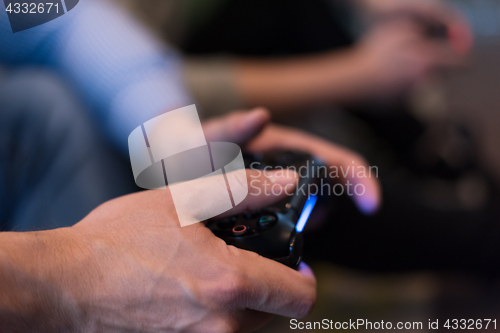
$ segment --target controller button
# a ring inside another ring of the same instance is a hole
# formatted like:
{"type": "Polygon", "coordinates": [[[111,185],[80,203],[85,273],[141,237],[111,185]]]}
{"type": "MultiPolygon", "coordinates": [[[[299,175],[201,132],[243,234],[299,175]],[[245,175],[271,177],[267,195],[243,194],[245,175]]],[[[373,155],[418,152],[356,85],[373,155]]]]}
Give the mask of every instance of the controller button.
{"type": "Polygon", "coordinates": [[[233,235],[238,237],[241,236],[245,235],[248,231],[248,230],[247,226],[243,225],[237,225],[239,226],[235,226],[232,230],[233,235]]]}
{"type": "Polygon", "coordinates": [[[259,221],[259,225],[261,229],[267,229],[271,227],[277,220],[277,218],[273,215],[265,215],[261,217],[259,221]]]}
{"type": "Polygon", "coordinates": [[[232,217],[230,218],[225,218],[217,222],[217,226],[221,229],[231,229],[234,225],[236,221],[236,217],[232,217]]]}

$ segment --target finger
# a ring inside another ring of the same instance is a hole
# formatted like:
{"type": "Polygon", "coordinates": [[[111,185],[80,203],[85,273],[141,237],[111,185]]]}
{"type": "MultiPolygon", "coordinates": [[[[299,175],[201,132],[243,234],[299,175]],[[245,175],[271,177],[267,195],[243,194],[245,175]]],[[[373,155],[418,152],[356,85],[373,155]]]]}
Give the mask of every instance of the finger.
{"type": "Polygon", "coordinates": [[[325,146],[319,146],[312,152],[317,156],[321,156],[327,165],[338,167],[334,171],[334,178],[339,178],[344,185],[344,192],[351,196],[356,205],[361,212],[365,214],[373,214],[380,208],[382,200],[380,185],[378,179],[378,167],[374,166],[368,166],[368,163],[360,156],[348,150],[337,147],[338,151],[334,152],[331,144],[325,144],[325,146]]]}
{"type": "Polygon", "coordinates": [[[299,178],[297,173],[293,171],[271,171],[251,170],[247,169],[246,171],[248,187],[248,196],[238,205],[215,218],[218,218],[235,215],[249,210],[253,210],[268,206],[285,198],[293,193],[298,183],[299,178]]]}
{"type": "Polygon", "coordinates": [[[253,310],[296,318],[300,318],[304,317],[310,313],[316,300],[316,280],[311,270],[302,265],[302,271],[296,271],[284,265],[277,262],[260,256],[252,252],[231,248],[235,251],[232,259],[236,260],[235,265],[239,265],[240,271],[242,272],[241,289],[246,291],[239,298],[235,300],[235,306],[239,307],[243,306],[253,310]]]}
{"type": "Polygon", "coordinates": [[[266,151],[276,149],[292,149],[305,151],[321,159],[329,168],[329,174],[330,178],[339,178],[347,187],[351,186],[358,189],[357,193],[353,193],[353,199],[360,211],[366,214],[372,214],[381,206],[381,189],[378,180],[378,168],[374,166],[370,168],[362,157],[346,149],[340,147],[320,138],[308,134],[297,130],[293,130],[279,126],[273,125],[266,128],[258,138],[250,143],[246,148],[250,151],[266,151]]]}
{"type": "Polygon", "coordinates": [[[410,59],[414,59],[415,67],[425,67],[433,69],[439,66],[459,66],[463,61],[463,54],[457,52],[454,48],[452,44],[439,39],[427,37],[422,25],[407,20],[399,19],[381,23],[378,28],[382,35],[389,36],[383,38],[392,38],[393,44],[398,46],[398,51],[400,54],[406,54],[410,59]],[[418,66],[420,63],[422,66],[418,66]]]}
{"type": "Polygon", "coordinates": [[[468,54],[471,50],[474,43],[474,39],[472,31],[470,24],[464,15],[459,15],[462,19],[448,26],[448,35],[449,41],[453,49],[459,54],[464,55],[468,54]]]}
{"type": "Polygon", "coordinates": [[[455,11],[441,1],[399,1],[391,3],[391,6],[380,12],[381,14],[378,18],[383,20],[388,18],[397,17],[412,17],[426,21],[442,22],[443,24],[447,24],[455,20],[455,11]]]}
{"type": "Polygon", "coordinates": [[[452,49],[458,54],[463,56],[470,52],[473,44],[473,36],[470,24],[466,17],[461,11],[443,3],[442,1],[415,1],[409,2],[403,1],[399,1],[390,11],[378,17],[379,21],[401,17],[409,17],[425,24],[444,24],[448,29],[447,38],[452,49]]]}
{"type": "Polygon", "coordinates": [[[312,270],[305,262],[301,262],[298,269],[303,275],[308,277],[315,278],[315,276],[312,270]]]}
{"type": "Polygon", "coordinates": [[[269,122],[270,116],[268,111],[262,108],[258,108],[247,112],[241,111],[231,113],[228,115],[208,121],[203,124],[203,127],[207,141],[212,142],[232,142],[238,144],[243,144],[255,137],[265,126],[269,122]]]}
{"type": "Polygon", "coordinates": [[[410,55],[409,57],[413,59],[412,61],[415,71],[420,72],[424,75],[431,73],[438,69],[450,67],[457,67],[464,63],[463,57],[455,52],[448,44],[444,44],[437,41],[428,40],[421,38],[423,39],[414,40],[412,44],[409,44],[406,50],[410,55]]]}

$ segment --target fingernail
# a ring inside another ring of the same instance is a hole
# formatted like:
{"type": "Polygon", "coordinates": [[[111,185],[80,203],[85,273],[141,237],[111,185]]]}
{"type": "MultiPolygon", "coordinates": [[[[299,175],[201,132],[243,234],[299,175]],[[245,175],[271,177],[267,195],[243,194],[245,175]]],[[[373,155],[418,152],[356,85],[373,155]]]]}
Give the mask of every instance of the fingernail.
{"type": "Polygon", "coordinates": [[[356,201],[356,205],[360,211],[364,214],[369,215],[374,214],[378,209],[380,204],[376,197],[374,195],[364,194],[366,195],[359,196],[355,196],[354,200],[356,201]]]}
{"type": "Polygon", "coordinates": [[[313,271],[305,262],[301,262],[298,269],[303,275],[314,278],[315,277],[313,271]]]}

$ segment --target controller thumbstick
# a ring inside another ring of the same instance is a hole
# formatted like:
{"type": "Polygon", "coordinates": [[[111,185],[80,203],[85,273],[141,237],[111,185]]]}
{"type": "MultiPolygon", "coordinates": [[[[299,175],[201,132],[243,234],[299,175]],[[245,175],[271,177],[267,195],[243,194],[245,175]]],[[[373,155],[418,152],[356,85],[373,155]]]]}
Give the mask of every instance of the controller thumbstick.
{"type": "Polygon", "coordinates": [[[269,229],[271,227],[277,222],[277,218],[273,215],[265,215],[261,217],[259,221],[259,227],[263,230],[269,229]]]}
{"type": "Polygon", "coordinates": [[[235,237],[239,237],[245,235],[248,231],[248,230],[247,226],[243,225],[236,225],[232,230],[232,232],[235,237]]]}

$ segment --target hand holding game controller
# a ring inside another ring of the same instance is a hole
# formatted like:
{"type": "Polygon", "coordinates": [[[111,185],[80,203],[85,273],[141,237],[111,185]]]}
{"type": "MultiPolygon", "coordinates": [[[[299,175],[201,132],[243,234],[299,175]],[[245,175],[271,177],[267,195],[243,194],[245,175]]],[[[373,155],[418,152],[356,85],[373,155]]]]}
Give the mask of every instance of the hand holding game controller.
{"type": "Polygon", "coordinates": [[[304,188],[308,189],[310,184],[319,185],[320,176],[319,167],[323,164],[306,153],[282,150],[278,150],[262,154],[246,155],[245,164],[247,168],[256,168],[263,170],[276,167],[286,169],[292,167],[296,170],[302,167],[307,171],[299,181],[298,190],[290,197],[266,208],[247,212],[234,216],[210,222],[207,226],[214,234],[222,239],[229,245],[255,252],[263,256],[280,262],[296,270],[301,261],[303,241],[301,234],[318,200],[316,193],[312,194],[299,190],[304,188]]]}
{"type": "MultiPolygon", "coordinates": [[[[245,158],[246,167],[254,169],[281,166],[285,168],[290,166],[313,165],[313,161],[318,168],[322,163],[315,156],[322,160],[327,167],[333,166],[343,168],[368,166],[363,158],[352,152],[320,138],[296,129],[269,124],[269,113],[263,109],[257,109],[247,113],[237,112],[204,124],[205,135],[210,142],[224,140],[241,144],[248,153],[245,158]]],[[[209,221],[207,225],[212,232],[228,244],[257,253],[263,256],[280,262],[295,269],[300,263],[302,252],[302,239],[301,234],[316,204],[318,197],[305,195],[300,191],[291,196],[266,208],[242,213],[237,215],[209,221]]],[[[348,175],[345,179],[339,179],[340,182],[348,182],[365,187],[364,195],[351,197],[364,214],[372,214],[377,210],[381,202],[381,194],[377,178],[359,178],[348,175]]],[[[314,168],[310,168],[306,176],[300,179],[298,187],[318,182],[322,175],[314,168]]]]}

